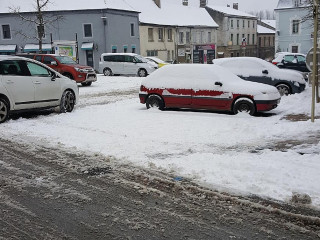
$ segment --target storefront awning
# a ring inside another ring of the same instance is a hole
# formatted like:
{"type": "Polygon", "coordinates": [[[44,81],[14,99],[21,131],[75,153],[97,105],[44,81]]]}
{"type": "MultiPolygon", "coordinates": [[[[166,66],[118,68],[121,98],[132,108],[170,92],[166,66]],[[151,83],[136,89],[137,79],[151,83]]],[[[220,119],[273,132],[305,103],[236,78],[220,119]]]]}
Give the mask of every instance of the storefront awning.
{"type": "Polygon", "coordinates": [[[91,42],[87,42],[89,43],[82,43],[81,49],[84,50],[93,50],[93,43],[91,42]]]}
{"type": "Polygon", "coordinates": [[[5,52],[3,53],[10,52],[16,52],[16,49],[17,45],[0,45],[0,52],[5,52]]]}
{"type": "MultiPolygon", "coordinates": [[[[39,51],[39,44],[26,44],[24,48],[24,52],[26,52],[39,51]]],[[[42,51],[51,51],[52,49],[52,48],[51,44],[42,44],[42,51]]]]}

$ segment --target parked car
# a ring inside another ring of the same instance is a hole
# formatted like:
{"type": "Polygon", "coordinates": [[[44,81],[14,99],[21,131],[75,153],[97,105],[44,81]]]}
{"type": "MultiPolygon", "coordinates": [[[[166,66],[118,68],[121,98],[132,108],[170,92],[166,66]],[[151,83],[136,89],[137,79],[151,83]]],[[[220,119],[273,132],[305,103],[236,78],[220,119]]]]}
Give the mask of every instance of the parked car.
{"type": "Polygon", "coordinates": [[[137,75],[140,77],[145,77],[153,72],[158,69],[158,65],[149,61],[143,57],[137,54],[131,53],[102,53],[99,64],[99,72],[104,74],[106,76],[111,76],[115,74],[126,75],[137,75]]]}
{"type": "Polygon", "coordinates": [[[152,62],[156,63],[158,66],[158,68],[162,67],[169,64],[169,63],[166,62],[156,57],[145,57],[146,59],[151,61],[152,62]]]}
{"type": "Polygon", "coordinates": [[[302,74],[296,71],[284,69],[280,69],[274,65],[264,60],[258,58],[252,57],[236,57],[232,58],[224,58],[212,60],[215,65],[219,65],[226,68],[230,71],[238,76],[243,79],[249,81],[262,83],[274,86],[279,90],[281,96],[291,94],[298,93],[302,92],[305,88],[306,82],[303,77],[302,74]]]}
{"type": "Polygon", "coordinates": [[[52,54],[34,54],[18,54],[18,56],[29,58],[36,60],[45,64],[56,71],[69,78],[74,80],[78,83],[80,83],[84,86],[90,86],[93,82],[97,81],[97,77],[95,72],[93,68],[89,66],[81,65],[76,62],[71,58],[67,56],[58,55],[52,54]]]}
{"type": "Polygon", "coordinates": [[[180,64],[178,65],[169,65],[158,70],[143,80],[140,89],[139,96],[141,104],[146,104],[146,108],[157,108],[161,110],[165,108],[183,108],[202,109],[226,111],[230,111],[236,114],[240,112],[245,112],[253,115],[257,112],[270,110],[276,108],[280,100],[280,95],[278,91],[275,87],[264,84],[256,83],[243,80],[232,73],[219,66],[196,64],[180,64]]]}
{"type": "Polygon", "coordinates": [[[71,112],[77,102],[79,94],[76,82],[64,76],[43,64],[37,61],[30,59],[14,56],[1,55],[0,58],[0,123],[6,121],[11,112],[59,107],[60,112],[71,112]]]}
{"type": "Polygon", "coordinates": [[[308,73],[310,72],[306,65],[306,57],[304,54],[296,53],[282,52],[278,52],[280,53],[276,53],[275,58],[276,59],[272,60],[272,63],[280,68],[290,69],[298,71],[302,73],[305,79],[309,78],[308,77],[308,73]]]}

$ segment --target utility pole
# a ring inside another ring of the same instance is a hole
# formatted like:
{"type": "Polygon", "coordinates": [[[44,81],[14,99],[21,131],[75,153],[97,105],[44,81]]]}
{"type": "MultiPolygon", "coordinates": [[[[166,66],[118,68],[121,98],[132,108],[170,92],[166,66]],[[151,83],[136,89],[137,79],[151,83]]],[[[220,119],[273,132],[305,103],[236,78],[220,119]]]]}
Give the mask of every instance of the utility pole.
{"type": "Polygon", "coordinates": [[[316,81],[318,81],[318,66],[317,51],[318,31],[318,18],[319,12],[318,14],[319,6],[319,0],[314,0],[313,12],[314,24],[314,32],[313,55],[313,69],[312,82],[312,102],[311,117],[311,121],[314,122],[315,118],[315,104],[316,92],[316,88],[318,84],[316,84],[316,81]]]}

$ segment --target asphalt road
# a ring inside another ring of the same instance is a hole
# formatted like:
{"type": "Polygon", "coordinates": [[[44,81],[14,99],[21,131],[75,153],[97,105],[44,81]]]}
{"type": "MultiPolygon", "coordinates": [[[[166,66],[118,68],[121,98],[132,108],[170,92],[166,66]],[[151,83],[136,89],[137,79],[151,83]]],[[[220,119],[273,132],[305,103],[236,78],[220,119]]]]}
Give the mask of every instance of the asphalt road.
{"type": "Polygon", "coordinates": [[[316,210],[288,205],[256,198],[233,196],[200,187],[187,180],[164,174],[118,164],[116,159],[93,154],[89,155],[82,153],[75,154],[68,150],[61,148],[54,149],[41,146],[18,143],[0,138],[0,239],[140,239],[248,239],[320,239],[320,213],[316,210]]]}

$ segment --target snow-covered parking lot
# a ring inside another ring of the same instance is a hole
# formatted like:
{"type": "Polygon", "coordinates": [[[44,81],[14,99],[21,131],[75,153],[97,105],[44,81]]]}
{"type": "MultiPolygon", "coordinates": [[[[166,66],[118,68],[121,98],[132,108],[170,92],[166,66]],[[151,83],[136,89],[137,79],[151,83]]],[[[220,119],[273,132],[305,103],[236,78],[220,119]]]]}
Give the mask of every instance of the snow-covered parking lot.
{"type": "MultiPolygon", "coordinates": [[[[305,193],[311,196],[313,206],[320,207],[320,146],[319,142],[320,134],[320,119],[314,123],[310,121],[293,121],[285,120],[284,116],[291,114],[310,114],[311,106],[311,88],[307,88],[303,93],[281,98],[280,106],[264,116],[254,117],[243,115],[234,115],[200,111],[154,110],[147,110],[145,106],[139,103],[138,92],[142,78],[132,77],[109,77],[99,76],[98,81],[90,87],[80,87],[80,101],[74,112],[65,114],[40,115],[30,119],[20,118],[16,120],[10,120],[0,125],[1,136],[16,141],[26,141],[55,146],[64,146],[73,151],[87,151],[113,156],[121,162],[169,172],[178,177],[186,177],[207,187],[239,194],[254,194],[264,197],[270,197],[278,200],[289,201],[293,192],[305,193]]],[[[320,114],[320,103],[315,111],[320,114]]]]}

